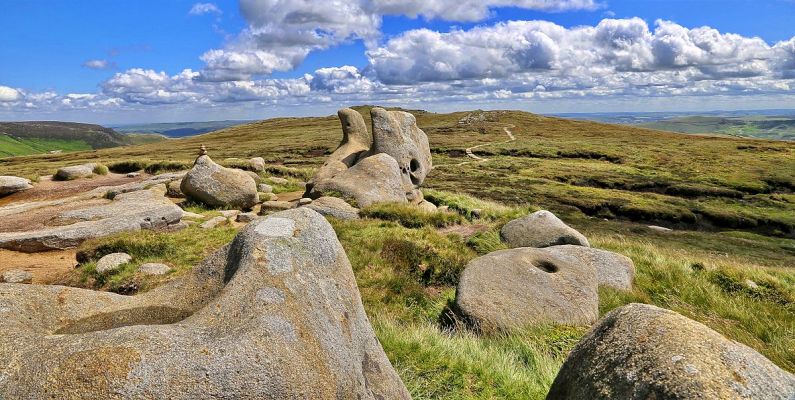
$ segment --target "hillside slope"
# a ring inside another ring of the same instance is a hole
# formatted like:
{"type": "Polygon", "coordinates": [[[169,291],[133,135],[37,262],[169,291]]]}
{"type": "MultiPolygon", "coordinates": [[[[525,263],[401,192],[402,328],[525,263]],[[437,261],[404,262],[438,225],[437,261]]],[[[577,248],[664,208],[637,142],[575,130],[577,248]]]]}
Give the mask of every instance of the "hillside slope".
{"type": "Polygon", "coordinates": [[[129,138],[111,129],[99,125],[78,123],[51,121],[26,121],[24,122],[0,122],[0,157],[41,153],[58,150],[66,152],[73,151],[107,148],[121,146],[132,143],[129,138]]]}
{"type": "Polygon", "coordinates": [[[648,128],[682,133],[697,134],[720,134],[741,137],[757,138],[779,140],[795,140],[795,118],[784,116],[757,116],[735,117],[709,116],[688,116],[690,117],[673,118],[639,125],[648,128]]]}

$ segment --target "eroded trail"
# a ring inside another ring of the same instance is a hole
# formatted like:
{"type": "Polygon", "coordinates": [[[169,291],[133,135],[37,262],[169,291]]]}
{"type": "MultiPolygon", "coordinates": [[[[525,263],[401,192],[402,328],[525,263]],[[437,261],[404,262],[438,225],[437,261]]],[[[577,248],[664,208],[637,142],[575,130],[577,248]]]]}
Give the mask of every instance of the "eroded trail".
{"type": "Polygon", "coordinates": [[[508,137],[508,140],[496,142],[486,143],[470,147],[465,149],[466,155],[474,161],[465,161],[460,163],[454,164],[441,165],[442,166],[459,166],[468,164],[472,162],[485,162],[490,159],[478,156],[474,154],[474,150],[479,148],[501,144],[509,143],[515,141],[516,139],[511,130],[516,125],[510,124],[502,128],[508,137]]]}

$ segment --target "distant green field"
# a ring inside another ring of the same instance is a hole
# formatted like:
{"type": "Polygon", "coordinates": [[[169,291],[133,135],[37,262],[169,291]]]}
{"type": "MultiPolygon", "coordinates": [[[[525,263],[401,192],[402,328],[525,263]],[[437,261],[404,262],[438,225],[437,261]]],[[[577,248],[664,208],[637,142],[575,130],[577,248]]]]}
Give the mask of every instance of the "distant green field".
{"type": "Polygon", "coordinates": [[[45,139],[43,138],[16,138],[6,135],[0,134],[0,157],[8,157],[37,154],[46,153],[53,150],[61,150],[64,152],[69,152],[91,150],[92,148],[88,143],[82,140],[45,139]]]}
{"type": "Polygon", "coordinates": [[[674,118],[639,125],[647,128],[689,134],[716,134],[743,137],[779,140],[795,140],[795,117],[765,116],[729,117],[697,116],[688,116],[690,117],[674,118]]]}

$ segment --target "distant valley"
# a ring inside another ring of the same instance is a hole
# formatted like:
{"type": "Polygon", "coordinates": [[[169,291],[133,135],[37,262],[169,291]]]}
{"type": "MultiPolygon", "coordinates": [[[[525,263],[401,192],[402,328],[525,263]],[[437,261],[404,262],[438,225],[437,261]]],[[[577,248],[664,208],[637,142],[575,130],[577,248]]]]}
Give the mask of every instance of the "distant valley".
{"type": "Polygon", "coordinates": [[[795,110],[777,110],[720,111],[697,113],[667,112],[637,113],[593,113],[557,114],[562,117],[610,123],[633,125],[658,130],[689,134],[711,134],[751,138],[758,138],[776,140],[795,140],[795,110]]]}
{"type": "Polygon", "coordinates": [[[158,134],[174,138],[192,136],[215,131],[251,122],[247,120],[227,120],[223,121],[191,122],[161,123],[138,124],[113,126],[114,131],[124,133],[139,133],[158,134]]]}

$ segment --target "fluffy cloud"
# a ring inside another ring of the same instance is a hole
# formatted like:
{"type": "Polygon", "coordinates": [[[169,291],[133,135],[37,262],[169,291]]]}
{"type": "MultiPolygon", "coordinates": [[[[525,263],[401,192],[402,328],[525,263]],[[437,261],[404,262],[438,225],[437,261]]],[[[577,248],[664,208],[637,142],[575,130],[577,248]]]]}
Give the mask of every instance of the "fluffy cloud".
{"type": "Polygon", "coordinates": [[[593,9],[600,6],[593,0],[354,0],[240,0],[241,13],[248,23],[248,27],[238,35],[237,39],[224,48],[210,50],[201,57],[207,65],[202,74],[205,80],[247,80],[253,75],[268,75],[275,71],[285,71],[297,67],[311,51],[322,50],[352,40],[364,40],[373,46],[380,35],[380,28],[383,15],[407,15],[413,17],[437,18],[452,21],[477,21],[488,17],[491,8],[510,6],[536,10],[555,11],[577,9],[593,9]]]}
{"type": "Polygon", "coordinates": [[[216,4],[211,3],[195,3],[189,11],[189,15],[193,15],[195,16],[209,14],[214,14],[218,15],[222,14],[222,10],[215,5],[216,4]]]}
{"type": "Polygon", "coordinates": [[[0,102],[11,102],[19,99],[21,95],[19,91],[13,88],[5,86],[0,86],[0,102]]]}

